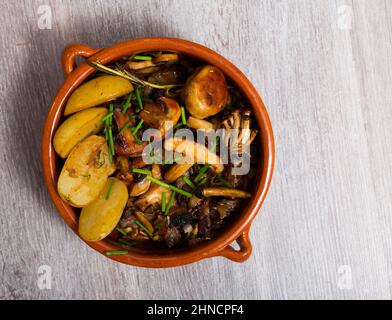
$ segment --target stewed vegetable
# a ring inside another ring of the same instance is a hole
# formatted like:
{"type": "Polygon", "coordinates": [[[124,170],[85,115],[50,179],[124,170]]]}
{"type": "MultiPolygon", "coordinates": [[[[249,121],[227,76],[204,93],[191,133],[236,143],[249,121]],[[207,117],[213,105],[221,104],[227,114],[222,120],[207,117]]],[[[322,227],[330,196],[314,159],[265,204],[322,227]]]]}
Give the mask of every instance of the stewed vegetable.
{"type": "Polygon", "coordinates": [[[95,61],[88,62],[98,70],[92,77],[75,90],[68,100],[64,113],[67,118],[60,124],[53,141],[54,149],[65,161],[58,179],[58,191],[63,200],[75,207],[80,208],[79,235],[87,241],[98,241],[108,237],[122,247],[118,254],[124,254],[133,246],[163,246],[169,248],[190,245],[210,239],[234,215],[239,211],[244,200],[251,197],[251,186],[257,160],[257,151],[250,146],[258,133],[251,121],[252,113],[240,91],[232,85],[219,68],[174,52],[142,52],[105,66],[95,61]]]}

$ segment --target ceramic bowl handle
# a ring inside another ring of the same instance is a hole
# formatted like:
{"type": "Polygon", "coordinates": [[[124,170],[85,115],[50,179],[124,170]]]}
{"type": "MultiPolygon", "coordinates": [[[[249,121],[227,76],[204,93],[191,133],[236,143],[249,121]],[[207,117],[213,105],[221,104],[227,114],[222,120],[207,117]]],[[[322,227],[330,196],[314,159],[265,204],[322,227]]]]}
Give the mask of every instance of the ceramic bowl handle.
{"type": "Polygon", "coordinates": [[[249,238],[249,227],[242,232],[242,233],[236,240],[240,248],[239,250],[236,250],[231,246],[230,245],[226,247],[217,253],[216,256],[222,256],[233,261],[238,262],[243,262],[249,258],[252,252],[252,245],[249,238]]]}
{"type": "Polygon", "coordinates": [[[62,62],[64,70],[65,75],[67,76],[74,70],[75,64],[75,59],[78,55],[79,56],[86,58],[90,57],[102,49],[94,49],[82,44],[77,43],[69,45],[65,48],[63,54],[62,58],[62,62]]]}

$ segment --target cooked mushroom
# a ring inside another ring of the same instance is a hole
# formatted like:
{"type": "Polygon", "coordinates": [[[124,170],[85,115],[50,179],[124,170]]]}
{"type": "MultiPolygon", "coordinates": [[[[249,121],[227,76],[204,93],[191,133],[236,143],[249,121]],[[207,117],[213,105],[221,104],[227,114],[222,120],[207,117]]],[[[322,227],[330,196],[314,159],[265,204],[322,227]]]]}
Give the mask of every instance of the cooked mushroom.
{"type": "MultiPolygon", "coordinates": [[[[133,156],[140,155],[143,151],[147,144],[145,141],[140,144],[139,145],[133,136],[129,128],[124,130],[121,134],[117,136],[115,147],[116,154],[123,156],[133,156]]],[[[120,130],[124,128],[128,124],[134,125],[135,123],[133,119],[130,119],[128,115],[121,112],[119,108],[114,109],[114,118],[119,129],[120,130]]]]}
{"type": "Polygon", "coordinates": [[[144,120],[144,123],[149,126],[160,130],[163,137],[165,132],[178,122],[181,115],[181,110],[176,100],[162,96],[157,99],[157,102],[153,103],[147,103],[144,107],[144,109],[140,112],[139,117],[144,120]],[[170,123],[172,125],[166,125],[170,123]]]}
{"type": "Polygon", "coordinates": [[[190,164],[199,163],[210,164],[218,174],[219,173],[223,172],[224,166],[219,156],[214,153],[201,144],[190,140],[183,140],[179,138],[174,138],[172,139],[165,139],[165,149],[173,151],[180,153],[184,156],[184,163],[190,165],[190,164]]]}
{"type": "Polygon", "coordinates": [[[203,119],[214,115],[221,111],[226,104],[228,97],[228,89],[224,75],[218,68],[210,65],[206,65],[200,69],[200,70],[187,80],[184,90],[184,95],[185,105],[190,114],[199,119],[203,119]]]}
{"type": "Polygon", "coordinates": [[[203,130],[207,131],[213,129],[214,129],[214,125],[210,122],[205,120],[195,118],[195,117],[190,116],[187,120],[187,125],[191,128],[198,130],[203,130]]]}
{"type": "Polygon", "coordinates": [[[177,53],[162,53],[158,55],[153,59],[154,63],[170,62],[174,62],[178,61],[178,57],[179,58],[177,53]]]}
{"type": "Polygon", "coordinates": [[[129,193],[130,196],[133,197],[139,196],[147,192],[150,187],[151,183],[145,176],[142,180],[134,184],[131,189],[129,193]]]}
{"type": "Polygon", "coordinates": [[[210,187],[202,189],[202,193],[204,197],[208,197],[219,196],[224,197],[243,198],[250,198],[251,194],[248,192],[236,189],[231,188],[219,187],[210,187]]]}
{"type": "Polygon", "coordinates": [[[193,165],[193,163],[189,164],[175,164],[171,166],[169,170],[165,173],[165,180],[170,183],[173,182],[186,173],[193,165]]]}
{"type": "Polygon", "coordinates": [[[146,68],[153,67],[155,66],[155,63],[150,60],[146,60],[148,61],[128,61],[126,65],[131,70],[138,70],[146,68]]]}
{"type": "Polygon", "coordinates": [[[164,66],[160,68],[160,69],[153,73],[148,77],[148,81],[156,84],[163,85],[179,84],[184,82],[186,80],[184,68],[180,65],[179,64],[175,64],[175,65],[164,66]]]}

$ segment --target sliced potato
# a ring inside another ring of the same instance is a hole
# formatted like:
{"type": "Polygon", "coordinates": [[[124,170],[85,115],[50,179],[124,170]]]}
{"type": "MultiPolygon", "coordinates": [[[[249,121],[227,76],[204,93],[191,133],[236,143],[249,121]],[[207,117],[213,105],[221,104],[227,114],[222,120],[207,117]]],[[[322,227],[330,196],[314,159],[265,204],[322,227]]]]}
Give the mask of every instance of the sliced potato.
{"type": "Polygon", "coordinates": [[[113,231],[122,215],[124,209],[128,200],[128,191],[126,185],[121,181],[115,178],[108,178],[104,187],[99,194],[98,198],[82,209],[79,219],[79,234],[85,241],[98,241],[104,238],[113,231]]]}
{"type": "Polygon", "coordinates": [[[74,91],[70,97],[65,108],[64,115],[68,115],[85,109],[99,105],[125,95],[133,91],[133,87],[129,80],[116,76],[108,75],[104,75],[91,80],[83,84],[74,91]]]}
{"type": "Polygon", "coordinates": [[[107,143],[103,137],[92,135],[77,144],[68,157],[63,167],[58,180],[58,191],[62,199],[66,201],[71,205],[75,207],[82,207],[86,206],[98,197],[99,192],[101,191],[105,184],[109,175],[115,171],[115,166],[113,162],[110,162],[107,143]]]}
{"type": "Polygon", "coordinates": [[[53,141],[54,149],[62,158],[66,158],[77,143],[83,140],[90,135],[98,133],[102,129],[103,125],[102,119],[107,115],[108,111],[106,108],[91,108],[79,112],[71,116],[62,123],[56,132],[53,141]]]}

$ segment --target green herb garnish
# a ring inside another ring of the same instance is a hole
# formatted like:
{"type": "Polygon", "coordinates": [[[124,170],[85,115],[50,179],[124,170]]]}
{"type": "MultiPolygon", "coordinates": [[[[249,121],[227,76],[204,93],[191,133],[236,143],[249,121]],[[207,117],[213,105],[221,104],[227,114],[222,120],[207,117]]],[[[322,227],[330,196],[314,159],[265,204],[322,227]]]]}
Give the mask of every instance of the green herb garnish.
{"type": "Polygon", "coordinates": [[[136,96],[137,102],[141,110],[142,108],[143,110],[143,103],[141,97],[140,91],[140,87],[137,87],[136,90],[136,96]]]}
{"type": "Polygon", "coordinates": [[[149,237],[152,237],[153,236],[151,232],[145,227],[143,223],[138,220],[136,220],[135,223],[148,234],[149,237]]]}
{"type": "Polygon", "coordinates": [[[140,120],[136,127],[132,129],[132,133],[135,135],[136,135],[138,131],[139,131],[143,124],[144,120],[142,120],[144,119],[140,120]]]}
{"type": "Polygon", "coordinates": [[[116,226],[116,230],[123,235],[125,236],[128,234],[124,231],[126,230],[121,229],[123,228],[117,227],[116,226]]]}
{"type": "Polygon", "coordinates": [[[181,114],[182,124],[185,125],[186,125],[187,121],[186,119],[185,108],[183,107],[181,107],[181,114]]]}
{"type": "Polygon", "coordinates": [[[131,58],[134,60],[147,61],[151,61],[152,59],[152,57],[151,56],[141,55],[136,55],[131,58]]]}
{"type": "Polygon", "coordinates": [[[107,255],[123,255],[128,254],[128,251],[124,250],[110,250],[103,252],[107,255]]]}
{"type": "Polygon", "coordinates": [[[167,216],[174,200],[175,192],[172,192],[170,196],[169,201],[167,205],[166,209],[164,213],[165,216],[167,216]]]}
{"type": "Polygon", "coordinates": [[[176,129],[185,125],[181,122],[179,123],[178,123],[172,128],[176,129]]]}
{"type": "Polygon", "coordinates": [[[229,188],[233,188],[233,185],[222,177],[221,175],[217,175],[216,178],[218,180],[226,187],[229,188]]]}
{"type": "Polygon", "coordinates": [[[192,197],[192,193],[186,191],[172,185],[168,184],[165,182],[155,178],[149,175],[146,175],[147,179],[154,183],[163,187],[171,190],[183,195],[187,197],[192,197]]]}
{"type": "Polygon", "coordinates": [[[111,127],[108,127],[108,131],[109,145],[109,156],[113,156],[115,154],[114,147],[114,142],[113,138],[112,129],[111,127]]]}
{"type": "Polygon", "coordinates": [[[131,104],[132,92],[131,92],[124,103],[123,102],[122,108],[122,112],[123,114],[126,113],[127,109],[129,108],[131,104]]]}
{"type": "Polygon", "coordinates": [[[209,169],[210,165],[208,164],[207,164],[202,167],[194,180],[196,183],[201,179],[205,172],[209,169]]]}
{"type": "Polygon", "coordinates": [[[132,171],[134,173],[142,174],[146,175],[150,175],[152,174],[150,170],[144,169],[133,168],[132,171]]]}
{"type": "Polygon", "coordinates": [[[113,179],[111,179],[107,192],[105,198],[105,200],[108,200],[112,191],[113,185],[115,180],[113,179]]]}
{"type": "Polygon", "coordinates": [[[188,178],[184,176],[182,178],[185,183],[190,187],[193,189],[197,188],[196,187],[194,183],[188,178]]]}
{"type": "Polygon", "coordinates": [[[125,245],[132,246],[138,245],[139,243],[135,241],[130,242],[122,239],[119,239],[118,242],[125,245]]]}
{"type": "Polygon", "coordinates": [[[164,212],[165,212],[166,206],[166,192],[162,192],[162,196],[161,211],[164,212]]]}
{"type": "Polygon", "coordinates": [[[102,117],[102,122],[106,123],[106,120],[113,116],[113,112],[109,112],[103,119],[102,117]]]}
{"type": "Polygon", "coordinates": [[[198,187],[199,187],[207,182],[208,178],[206,177],[205,177],[198,183],[198,187]]]}

